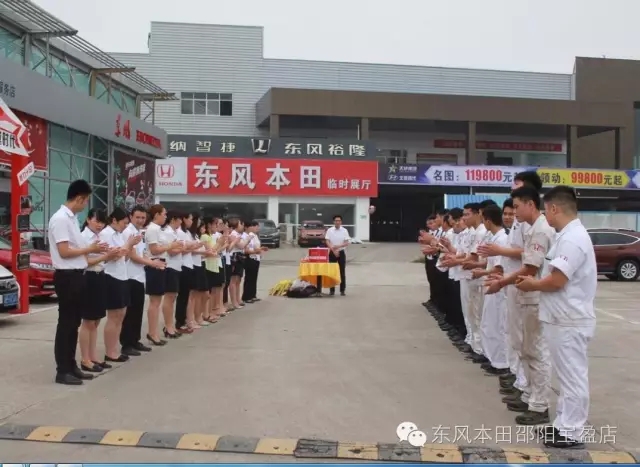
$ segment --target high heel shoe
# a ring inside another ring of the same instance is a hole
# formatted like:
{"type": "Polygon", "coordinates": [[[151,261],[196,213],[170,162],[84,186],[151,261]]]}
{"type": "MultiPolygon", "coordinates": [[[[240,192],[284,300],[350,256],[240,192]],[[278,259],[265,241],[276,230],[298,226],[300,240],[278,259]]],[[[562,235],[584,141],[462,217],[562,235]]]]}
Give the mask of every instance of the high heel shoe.
{"type": "Polygon", "coordinates": [[[171,339],[176,339],[180,337],[180,334],[176,332],[172,333],[171,333],[165,328],[164,327],[163,332],[165,337],[171,339]]]}
{"type": "Polygon", "coordinates": [[[147,339],[152,345],[157,346],[163,346],[167,344],[167,341],[166,341],[162,339],[156,341],[153,338],[150,334],[147,334],[146,337],[147,339]]]}

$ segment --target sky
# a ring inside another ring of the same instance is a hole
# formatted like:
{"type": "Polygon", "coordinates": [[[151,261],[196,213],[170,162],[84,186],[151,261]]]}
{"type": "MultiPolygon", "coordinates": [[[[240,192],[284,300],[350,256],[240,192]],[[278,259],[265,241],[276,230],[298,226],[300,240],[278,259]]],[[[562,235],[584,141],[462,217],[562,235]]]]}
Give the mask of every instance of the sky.
{"type": "Polygon", "coordinates": [[[492,69],[562,73],[572,73],[575,56],[640,59],[639,0],[440,0],[324,0],[316,2],[307,0],[105,0],[34,0],[37,4],[79,31],[80,36],[107,52],[147,52],[147,39],[151,21],[161,21],[264,26],[265,57],[278,58],[492,69]]]}

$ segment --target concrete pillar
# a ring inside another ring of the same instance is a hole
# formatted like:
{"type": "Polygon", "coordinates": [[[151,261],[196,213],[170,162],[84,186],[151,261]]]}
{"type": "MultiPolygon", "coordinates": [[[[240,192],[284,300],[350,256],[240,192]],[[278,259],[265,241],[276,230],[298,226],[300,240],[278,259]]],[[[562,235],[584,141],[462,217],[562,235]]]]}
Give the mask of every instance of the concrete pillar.
{"type": "Polygon", "coordinates": [[[574,156],[574,152],[578,145],[578,138],[577,127],[573,125],[566,125],[566,167],[573,167],[574,156]]]}
{"type": "Polygon", "coordinates": [[[614,169],[621,169],[621,153],[622,149],[621,144],[621,129],[617,127],[614,131],[614,169]]]}
{"type": "Polygon", "coordinates": [[[270,130],[269,136],[272,138],[278,138],[279,136],[280,131],[280,126],[279,115],[275,115],[271,114],[269,120],[269,132],[270,130]]]}
{"type": "Polygon", "coordinates": [[[369,119],[367,118],[361,118],[360,124],[359,139],[362,140],[367,140],[370,138],[369,129],[369,119]]]}
{"type": "Polygon", "coordinates": [[[465,159],[467,165],[474,165],[478,163],[476,149],[476,122],[469,121],[467,126],[466,139],[466,148],[465,159]]]}

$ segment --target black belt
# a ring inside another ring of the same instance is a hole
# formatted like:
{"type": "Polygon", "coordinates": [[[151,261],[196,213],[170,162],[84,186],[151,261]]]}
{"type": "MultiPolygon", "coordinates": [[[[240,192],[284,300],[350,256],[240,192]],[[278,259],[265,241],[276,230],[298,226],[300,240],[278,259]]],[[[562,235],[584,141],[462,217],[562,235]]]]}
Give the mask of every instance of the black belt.
{"type": "Polygon", "coordinates": [[[84,273],[85,271],[85,269],[55,269],[55,272],[58,273],[63,273],[67,274],[72,273],[84,273]]]}

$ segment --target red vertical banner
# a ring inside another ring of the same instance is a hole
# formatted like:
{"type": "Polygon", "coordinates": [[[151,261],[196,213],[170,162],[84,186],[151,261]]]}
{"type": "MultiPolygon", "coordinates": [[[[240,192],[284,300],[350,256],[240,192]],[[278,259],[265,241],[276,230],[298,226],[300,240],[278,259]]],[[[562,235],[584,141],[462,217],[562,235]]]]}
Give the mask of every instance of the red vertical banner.
{"type": "Polygon", "coordinates": [[[32,162],[28,157],[13,154],[11,164],[11,233],[12,255],[12,271],[15,276],[20,288],[21,293],[19,301],[19,306],[15,313],[23,314],[29,312],[29,269],[19,269],[17,263],[19,254],[22,248],[21,241],[21,233],[18,229],[18,217],[22,212],[22,199],[27,197],[29,189],[26,180],[21,184],[19,180],[21,172],[32,162]]]}

